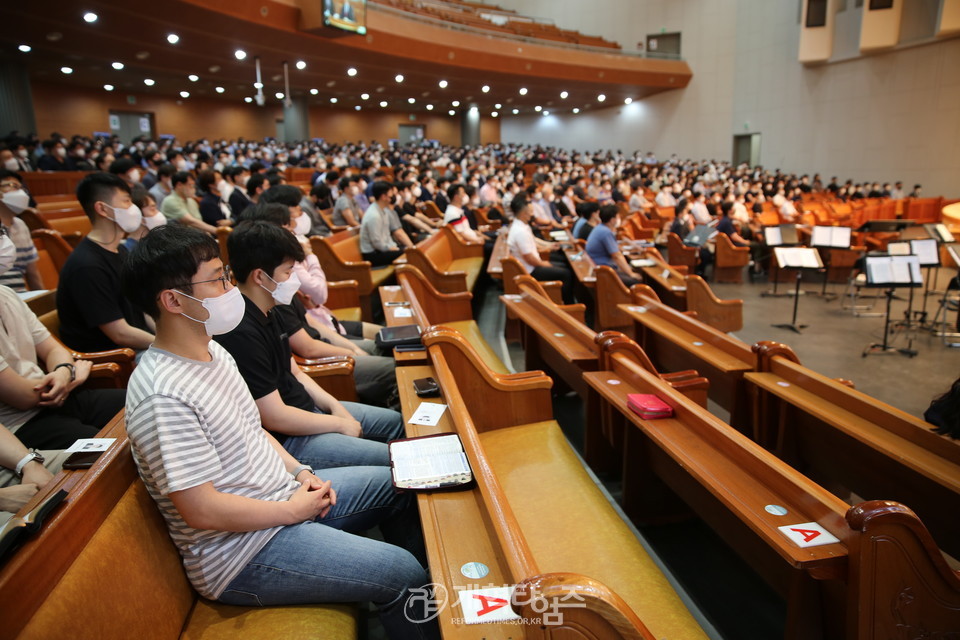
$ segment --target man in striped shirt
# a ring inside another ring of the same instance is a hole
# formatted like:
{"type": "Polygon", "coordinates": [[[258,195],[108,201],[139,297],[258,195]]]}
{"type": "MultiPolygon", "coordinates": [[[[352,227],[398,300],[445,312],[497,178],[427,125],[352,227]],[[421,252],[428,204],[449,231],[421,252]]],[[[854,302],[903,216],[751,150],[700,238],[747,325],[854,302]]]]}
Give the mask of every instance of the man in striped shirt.
{"type": "Polygon", "coordinates": [[[5,234],[12,240],[16,250],[16,257],[12,267],[0,276],[0,285],[7,286],[18,292],[26,291],[27,287],[34,290],[43,289],[43,284],[38,265],[39,256],[33,242],[29,228],[17,215],[29,207],[30,197],[23,189],[23,183],[19,174],[5,169],[0,169],[0,234],[5,234]]]}
{"type": "Polygon", "coordinates": [[[216,242],[201,232],[174,224],[154,229],[142,239],[125,264],[122,278],[125,295],[156,320],[157,337],[130,379],[125,420],[134,458],[141,476],[166,521],[171,536],[181,554],[188,577],[201,596],[245,606],[371,601],[378,605],[383,624],[390,638],[438,638],[437,625],[412,623],[426,618],[423,599],[409,596],[428,581],[418,557],[424,558],[415,505],[407,495],[393,492],[389,467],[337,467],[316,472],[291,456],[261,427],[258,409],[230,354],[209,337],[233,329],[243,316],[243,300],[224,272],[216,242]],[[387,543],[372,540],[356,534],[378,525],[387,543]]]}

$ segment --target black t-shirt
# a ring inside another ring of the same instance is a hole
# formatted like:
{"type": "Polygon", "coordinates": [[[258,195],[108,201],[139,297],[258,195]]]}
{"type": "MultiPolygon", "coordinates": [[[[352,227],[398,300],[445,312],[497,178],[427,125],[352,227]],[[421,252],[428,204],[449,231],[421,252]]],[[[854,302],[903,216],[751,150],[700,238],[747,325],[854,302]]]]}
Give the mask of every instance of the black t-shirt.
{"type": "MultiPolygon", "coordinates": [[[[294,377],[290,367],[291,352],[289,344],[289,335],[283,328],[281,318],[272,310],[267,316],[248,298],[244,296],[246,308],[243,318],[238,326],[229,333],[213,337],[234,357],[241,375],[255,400],[262,398],[277,390],[285,404],[310,412],[315,411],[315,404],[303,385],[294,377]]],[[[273,434],[282,443],[286,437],[282,434],[273,434]]]]}
{"type": "Polygon", "coordinates": [[[127,254],[127,249],[121,245],[116,253],[109,251],[88,238],[84,238],[70,255],[60,272],[57,293],[57,305],[60,322],[60,336],[64,343],[72,349],[88,352],[114,349],[119,347],[100,330],[99,326],[121,319],[125,320],[130,326],[149,331],[144,314],[121,294],[120,273],[127,254]]]}

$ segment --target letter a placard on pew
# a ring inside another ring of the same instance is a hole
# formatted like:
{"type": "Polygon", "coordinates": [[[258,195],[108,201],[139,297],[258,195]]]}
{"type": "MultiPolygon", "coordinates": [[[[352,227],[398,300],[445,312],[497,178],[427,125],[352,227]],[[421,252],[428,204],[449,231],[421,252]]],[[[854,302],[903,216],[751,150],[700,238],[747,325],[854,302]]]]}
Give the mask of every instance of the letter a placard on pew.
{"type": "Polygon", "coordinates": [[[508,621],[519,619],[510,606],[510,601],[513,589],[512,587],[497,587],[491,588],[460,591],[459,600],[465,624],[476,624],[508,621]]]}
{"type": "Polygon", "coordinates": [[[836,543],[841,541],[834,536],[817,523],[812,522],[782,526],[777,528],[792,541],[800,547],[810,547],[836,543]]]}

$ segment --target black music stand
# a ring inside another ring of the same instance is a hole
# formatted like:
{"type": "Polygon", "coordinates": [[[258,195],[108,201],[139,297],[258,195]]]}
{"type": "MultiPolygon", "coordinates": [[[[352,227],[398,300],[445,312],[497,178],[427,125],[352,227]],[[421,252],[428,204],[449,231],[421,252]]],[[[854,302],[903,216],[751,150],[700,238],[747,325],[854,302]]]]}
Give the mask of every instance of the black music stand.
{"type": "MultiPolygon", "coordinates": [[[[800,244],[799,238],[795,224],[782,224],[763,227],[764,242],[768,248],[775,251],[777,247],[792,247],[800,244]]],[[[773,291],[769,290],[761,293],[761,297],[784,297],[800,295],[799,289],[793,292],[778,292],[778,277],[775,277],[773,283],[773,291]]]]}
{"type": "Polygon", "coordinates": [[[848,227],[836,226],[813,226],[810,246],[817,249],[819,253],[822,248],[824,253],[820,253],[821,259],[824,263],[824,274],[820,296],[825,300],[830,301],[837,298],[837,295],[826,291],[829,274],[830,249],[850,249],[851,243],[852,229],[848,227]],[[826,260],[822,259],[826,256],[826,260]]]}
{"type": "Polygon", "coordinates": [[[889,233],[896,232],[900,232],[909,227],[915,226],[916,222],[912,220],[891,219],[885,220],[872,220],[864,222],[857,230],[859,232],[884,232],[889,233]]]}
{"type": "Polygon", "coordinates": [[[792,319],[790,324],[772,324],[774,328],[789,329],[799,334],[809,325],[797,325],[797,317],[801,279],[804,270],[823,270],[823,264],[816,249],[803,247],[776,247],[774,251],[774,257],[780,269],[796,269],[796,276],[792,319]]]}
{"type": "Polygon", "coordinates": [[[865,260],[865,270],[867,277],[867,287],[878,288],[885,288],[886,309],[882,343],[872,343],[866,347],[862,353],[862,358],[871,355],[886,355],[899,354],[913,357],[917,355],[917,351],[910,348],[901,349],[893,347],[888,344],[888,337],[890,333],[890,317],[891,305],[895,289],[903,287],[913,288],[923,286],[919,260],[915,255],[906,256],[868,256],[865,260]]]}

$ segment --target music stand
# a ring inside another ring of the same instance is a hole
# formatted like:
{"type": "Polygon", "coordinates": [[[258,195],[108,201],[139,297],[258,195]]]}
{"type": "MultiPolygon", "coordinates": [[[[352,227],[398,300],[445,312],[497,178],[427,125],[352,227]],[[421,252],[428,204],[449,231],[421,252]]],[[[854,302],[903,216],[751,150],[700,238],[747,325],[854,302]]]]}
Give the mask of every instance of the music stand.
{"type": "Polygon", "coordinates": [[[869,256],[865,258],[865,270],[867,277],[867,287],[878,288],[885,288],[886,309],[882,344],[872,343],[866,347],[862,353],[862,357],[880,354],[886,355],[898,354],[914,357],[918,352],[910,348],[900,349],[889,346],[888,341],[890,330],[890,311],[895,288],[904,287],[912,288],[922,286],[922,276],[918,257],[910,254],[905,256],[869,256]]]}
{"type": "Polygon", "coordinates": [[[818,270],[823,269],[823,264],[816,249],[803,247],[775,247],[774,252],[774,257],[780,269],[790,268],[796,270],[796,279],[792,319],[790,324],[773,324],[774,328],[789,329],[799,334],[809,325],[797,325],[797,319],[798,305],[800,293],[800,287],[803,270],[818,270]]]}
{"type": "Polygon", "coordinates": [[[931,237],[924,239],[910,239],[911,253],[917,256],[921,267],[927,270],[926,277],[924,280],[924,288],[922,309],[913,313],[919,317],[920,326],[926,326],[927,314],[927,299],[930,294],[930,288],[931,274],[932,270],[939,267],[941,263],[940,259],[939,246],[936,238],[931,237]]]}
{"type": "Polygon", "coordinates": [[[864,222],[857,230],[859,232],[885,232],[889,233],[894,232],[900,232],[907,228],[916,225],[915,221],[911,220],[891,219],[886,220],[872,220],[864,222]]]}
{"type": "Polygon", "coordinates": [[[814,226],[811,235],[811,247],[824,250],[821,255],[821,259],[826,256],[822,289],[820,295],[827,301],[837,298],[836,294],[828,294],[826,290],[829,273],[829,266],[831,253],[829,249],[851,249],[852,230],[850,227],[836,226],[814,226]]]}
{"type": "Polygon", "coordinates": [[[713,237],[717,234],[717,230],[713,226],[707,225],[697,225],[688,235],[683,242],[686,246],[702,247],[713,237]]]}
{"type": "MultiPolygon", "coordinates": [[[[776,250],[777,247],[789,247],[801,244],[799,238],[795,224],[781,224],[779,225],[763,227],[764,240],[767,247],[776,250]]],[[[799,289],[796,293],[792,292],[778,293],[778,277],[774,277],[774,283],[773,290],[761,293],[761,297],[784,297],[792,295],[799,295],[799,289]]]]}

